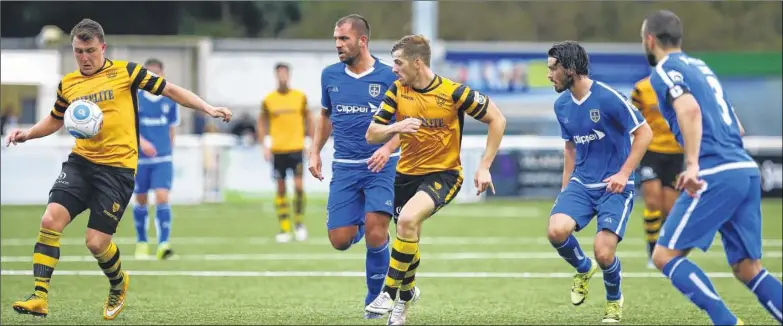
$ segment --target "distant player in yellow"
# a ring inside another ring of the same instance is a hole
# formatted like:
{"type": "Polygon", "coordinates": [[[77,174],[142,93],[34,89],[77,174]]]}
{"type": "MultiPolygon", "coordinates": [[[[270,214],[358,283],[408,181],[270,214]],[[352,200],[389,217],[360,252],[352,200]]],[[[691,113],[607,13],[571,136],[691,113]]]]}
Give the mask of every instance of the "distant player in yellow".
{"type": "Polygon", "coordinates": [[[72,29],[70,36],[78,69],[65,75],[58,86],[56,101],[50,114],[28,130],[15,130],[8,135],[8,144],[16,144],[50,135],[62,128],[64,115],[71,101],[85,99],[96,103],[103,111],[103,126],[97,135],[89,139],[78,139],[49,194],[49,202],[43,215],[33,255],[34,292],[24,300],[13,303],[13,308],[17,313],[44,316],[48,315],[48,297],[50,280],[60,257],[60,238],[64,229],[76,216],[86,210],[90,210],[86,235],[86,245],[109,280],[110,290],[104,305],[103,319],[114,320],[124,308],[129,282],[128,273],[122,269],[119,249],[112,239],[132,195],[139,153],[139,141],[137,91],[140,89],[155,95],[163,95],[182,105],[228,121],[232,113],[226,108],[211,106],[196,95],[150,72],[137,63],[110,60],[104,57],[106,46],[104,32],[100,24],[85,18],[72,29]]]}
{"type": "Polygon", "coordinates": [[[420,261],[419,241],[423,221],[453,200],[461,188],[463,177],[460,155],[465,114],[487,124],[489,128],[485,152],[474,178],[479,194],[490,188],[494,190],[489,170],[499,147],[506,125],[505,118],[492,101],[485,95],[468,87],[437,75],[430,69],[431,48],[427,39],[419,34],[404,37],[394,45],[391,52],[394,60],[393,72],[400,78],[389,89],[366,134],[367,142],[375,144],[384,143],[399,133],[401,142],[401,157],[398,163],[394,187],[395,191],[394,204],[397,228],[384,288],[378,297],[365,308],[367,312],[379,314],[390,313],[388,325],[401,325],[405,323],[409,306],[419,298],[420,291],[415,285],[415,273],[420,261]],[[398,122],[390,124],[394,116],[398,122]],[[394,303],[399,290],[399,300],[394,303]]]}
{"type": "MultiPolygon", "coordinates": [[[[669,128],[667,123],[659,111],[657,99],[648,77],[637,82],[631,96],[633,103],[641,112],[653,132],[653,138],[638,167],[638,172],[645,203],[645,208],[643,212],[644,223],[648,244],[647,254],[650,258],[655,247],[661,227],[666,216],[672,207],[680,192],[674,189],[678,174],[684,170],[684,156],[683,151],[669,128]]],[[[647,262],[649,268],[655,268],[651,260],[647,262]]]]}
{"type": "Polygon", "coordinates": [[[295,193],[294,202],[294,235],[297,241],[304,241],[307,237],[307,232],[303,220],[305,199],[302,180],[303,166],[303,154],[305,146],[305,129],[308,136],[312,138],[313,123],[307,107],[307,99],[304,93],[289,87],[290,66],[280,63],[275,66],[276,77],[278,81],[278,89],[265,97],[263,101],[257,127],[258,140],[264,150],[264,157],[267,162],[272,161],[274,176],[277,181],[277,191],[275,201],[275,206],[281,230],[276,237],[277,242],[290,242],[292,235],[292,228],[287,197],[286,180],[288,170],[292,170],[294,178],[295,193]],[[267,134],[267,122],[272,145],[267,147],[264,141],[267,134]]]}

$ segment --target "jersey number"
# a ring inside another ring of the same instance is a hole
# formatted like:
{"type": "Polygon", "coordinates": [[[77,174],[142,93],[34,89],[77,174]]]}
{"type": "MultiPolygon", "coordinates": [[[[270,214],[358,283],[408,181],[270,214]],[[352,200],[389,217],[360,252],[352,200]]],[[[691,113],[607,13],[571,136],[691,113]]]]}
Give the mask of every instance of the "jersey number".
{"type": "Polygon", "coordinates": [[[727,125],[731,126],[733,122],[731,116],[730,108],[728,104],[725,100],[723,90],[721,85],[717,78],[711,70],[705,65],[699,65],[698,67],[705,76],[706,81],[714,92],[715,98],[717,102],[718,106],[720,106],[722,119],[727,125]]]}

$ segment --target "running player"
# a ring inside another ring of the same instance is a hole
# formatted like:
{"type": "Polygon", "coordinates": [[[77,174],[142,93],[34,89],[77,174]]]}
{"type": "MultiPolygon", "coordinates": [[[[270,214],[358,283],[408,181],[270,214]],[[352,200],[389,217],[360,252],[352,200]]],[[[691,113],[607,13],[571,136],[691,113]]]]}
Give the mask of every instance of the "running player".
{"type": "Polygon", "coordinates": [[[571,301],[573,305],[581,305],[587,297],[589,281],[600,266],[603,271],[603,278],[606,289],[606,302],[603,322],[621,322],[624,297],[621,290],[621,263],[615,254],[618,243],[623,239],[628,218],[632,212],[634,197],[634,170],[643,156],[652,138],[652,131],[638,110],[620,93],[604,83],[589,78],[588,55],[582,46],[575,42],[567,41],[554,45],[548,52],[549,78],[557,92],[561,94],[555,103],[554,108],[565,144],[565,158],[562,188],[551,211],[547,233],[548,239],[562,257],[576,269],[571,290],[571,301]],[[595,216],[597,227],[594,243],[595,261],[585,255],[573,233],[584,229],[595,216]]]}
{"type": "Polygon", "coordinates": [[[307,239],[307,231],[303,222],[304,210],[304,193],[302,176],[303,168],[303,155],[305,144],[305,129],[307,128],[307,135],[312,138],[312,119],[307,107],[307,99],[304,93],[289,87],[290,68],[287,64],[279,63],[275,66],[275,72],[279,88],[263,99],[257,127],[258,142],[263,149],[265,161],[273,163],[274,176],[277,182],[277,191],[275,201],[275,206],[281,230],[276,237],[277,242],[290,242],[292,229],[287,197],[286,180],[289,169],[293,174],[295,191],[294,204],[294,236],[297,241],[303,241],[307,239]],[[267,122],[272,145],[268,148],[264,141],[267,134],[267,122]]]}
{"type": "Polygon", "coordinates": [[[401,325],[405,323],[409,307],[419,299],[420,291],[415,285],[416,270],[420,263],[419,239],[423,221],[451,202],[460,190],[464,178],[460,157],[464,118],[465,113],[488,125],[487,143],[484,155],[473,179],[479,194],[490,188],[494,191],[489,170],[499,147],[506,125],[503,115],[488,97],[468,87],[437,75],[430,69],[431,50],[429,42],[423,35],[408,35],[399,40],[391,50],[394,60],[393,72],[400,78],[386,91],[384,100],[367,131],[366,138],[369,143],[382,143],[399,135],[402,151],[394,183],[394,202],[397,230],[383,290],[365,309],[369,312],[379,314],[391,313],[388,320],[388,325],[401,325]]]}
{"type": "Polygon", "coordinates": [[[191,92],[171,83],[134,63],[105,58],[106,43],[102,26],[91,19],[83,19],[71,30],[70,37],[78,69],[65,75],[58,86],[57,97],[51,113],[28,130],[15,130],[8,135],[8,146],[51,135],[63,126],[63,116],[71,102],[80,99],[90,100],[102,108],[104,120],[100,133],[89,139],[78,139],[49,194],[49,202],[43,215],[33,255],[34,292],[25,299],[13,303],[13,309],[18,313],[44,316],[48,315],[48,297],[50,281],[60,255],[60,238],[63,231],[72,220],[85,210],[90,209],[86,235],[86,245],[109,280],[110,288],[103,310],[103,319],[114,320],[124,308],[129,282],[128,273],[121,268],[120,253],[112,238],[134,191],[134,176],[137,170],[139,133],[136,123],[138,117],[137,90],[141,89],[156,95],[163,95],[182,105],[229,121],[232,115],[228,109],[210,105],[191,92]]]}
{"type": "Polygon", "coordinates": [[[761,266],[761,186],[759,167],[744,149],[740,124],[732,106],[718,78],[702,60],[689,56],[681,50],[683,30],[679,17],[670,11],[660,10],[647,15],[641,29],[641,38],[650,64],[656,68],[649,78],[657,96],[661,112],[684,151],[686,171],[678,177],[676,188],[685,190],[676,201],[665,222],[653,254],[653,262],[681,293],[709,315],[715,325],[737,325],[743,323],[727,307],[704,272],[686,257],[694,247],[706,252],[719,231],[728,262],[736,277],[756,295],[760,303],[779,323],[783,323],[783,284],[761,266]]]}
{"type": "Polygon", "coordinates": [[[641,112],[653,132],[653,138],[637,170],[640,180],[645,204],[645,208],[643,212],[644,226],[648,243],[648,268],[655,268],[651,259],[653,250],[656,244],[662,223],[680,192],[674,188],[677,176],[683,169],[684,161],[682,150],[659,111],[657,98],[647,76],[636,83],[631,97],[633,103],[641,112]]]}
{"type": "MultiPolygon", "coordinates": [[[[326,220],[329,239],[333,247],[338,250],[346,250],[366,236],[366,282],[368,290],[365,300],[365,305],[379,294],[383,285],[383,278],[389,262],[388,235],[389,224],[392,214],[394,171],[399,155],[399,138],[394,138],[382,146],[367,144],[364,134],[373,114],[381,104],[384,92],[389,88],[396,78],[390,67],[369,53],[370,24],[360,15],[349,15],[337,21],[334,31],[334,37],[340,62],[326,67],[321,74],[322,104],[321,117],[317,124],[313,141],[314,145],[309,158],[309,170],[314,177],[323,180],[320,153],[333,129],[334,154],[326,220]]],[[[365,313],[365,319],[382,317],[377,314],[365,313]]]]}
{"type": "MultiPolygon", "coordinates": [[[[140,149],[135,187],[136,203],[133,210],[135,228],[137,235],[137,243],[135,255],[137,259],[147,259],[149,252],[147,239],[148,219],[148,191],[153,190],[155,195],[156,208],[155,223],[158,240],[156,257],[161,260],[170,258],[173,254],[169,244],[169,239],[171,232],[172,215],[169,203],[169,193],[172,185],[173,175],[173,144],[176,128],[179,124],[179,116],[177,103],[166,97],[139,90],[138,94],[140,141],[140,149]]],[[[163,63],[157,59],[148,59],[143,66],[149,72],[163,78],[163,63]]]]}

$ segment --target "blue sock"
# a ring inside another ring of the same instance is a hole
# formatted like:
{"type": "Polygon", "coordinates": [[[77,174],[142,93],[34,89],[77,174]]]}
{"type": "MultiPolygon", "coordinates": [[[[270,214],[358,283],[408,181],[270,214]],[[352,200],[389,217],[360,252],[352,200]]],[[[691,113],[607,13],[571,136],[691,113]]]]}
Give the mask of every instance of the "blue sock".
{"type": "Polygon", "coordinates": [[[605,285],[606,291],[606,299],[609,301],[614,301],[619,300],[622,294],[621,289],[621,264],[619,258],[615,257],[613,262],[608,267],[603,270],[603,280],[605,285]]]}
{"type": "Polygon", "coordinates": [[[762,269],[760,273],[753,278],[747,285],[750,290],[755,294],[762,305],[779,323],[783,323],[783,286],[780,281],[768,273],[767,269],[762,269]]]}
{"type": "Polygon", "coordinates": [[[137,236],[137,242],[143,243],[147,243],[147,231],[148,223],[147,225],[148,211],[147,206],[135,205],[133,210],[134,222],[135,227],[137,236]]]}
{"type": "Polygon", "coordinates": [[[710,280],[700,268],[684,257],[678,257],[668,262],[664,267],[662,271],[664,275],[668,277],[674,286],[702,310],[706,312],[714,325],[736,325],[737,321],[737,317],[730,311],[716,292],[710,280]]]}
{"type": "Polygon", "coordinates": [[[566,240],[566,241],[558,245],[553,245],[558,252],[560,256],[564,258],[568,263],[575,267],[578,273],[584,273],[589,271],[591,266],[591,260],[584,253],[579,245],[578,240],[571,234],[566,240]]]}
{"type": "Polygon", "coordinates": [[[365,233],[365,229],[364,225],[359,225],[357,231],[357,233],[352,241],[352,244],[355,244],[361,241],[365,233]]]}
{"type": "Polygon", "coordinates": [[[172,218],[171,215],[171,209],[169,203],[163,204],[158,204],[156,208],[156,219],[158,235],[158,244],[164,243],[168,243],[170,235],[172,218]]]}
{"type": "Polygon", "coordinates": [[[387,271],[389,267],[390,257],[389,243],[388,238],[382,246],[375,248],[367,247],[366,258],[366,282],[368,289],[368,293],[365,299],[365,306],[372,302],[380,293],[383,287],[387,271]]]}

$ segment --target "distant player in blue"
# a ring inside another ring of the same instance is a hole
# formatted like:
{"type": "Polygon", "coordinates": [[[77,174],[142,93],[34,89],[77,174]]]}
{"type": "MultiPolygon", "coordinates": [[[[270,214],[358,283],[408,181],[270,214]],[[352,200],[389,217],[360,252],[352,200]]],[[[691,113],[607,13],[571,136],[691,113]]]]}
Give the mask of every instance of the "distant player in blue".
{"type": "Polygon", "coordinates": [[[588,55],[582,46],[575,42],[568,41],[554,45],[548,52],[548,76],[559,96],[554,105],[555,114],[560,125],[562,137],[565,141],[565,158],[563,178],[563,189],[556,199],[551,211],[548,228],[548,239],[563,258],[577,270],[571,291],[571,301],[574,306],[583,303],[588,293],[588,282],[600,265],[603,271],[607,302],[602,322],[620,322],[622,316],[623,296],[621,290],[621,262],[615,255],[618,243],[622,240],[634,200],[634,171],[652,139],[652,132],[640,112],[620,93],[602,82],[591,80],[588,76],[588,55]],[[586,227],[595,215],[597,231],[594,242],[595,261],[585,255],[572,233],[586,227]]]}
{"type": "MultiPolygon", "coordinates": [[[[309,170],[314,177],[322,180],[320,152],[332,131],[335,150],[332,167],[332,175],[328,200],[326,223],[331,244],[337,250],[346,250],[366,236],[366,280],[368,291],[363,308],[381,292],[389,263],[390,257],[388,227],[393,213],[394,183],[396,164],[399,159],[399,137],[397,136],[384,145],[371,145],[366,142],[365,135],[374,114],[378,109],[386,91],[397,78],[390,67],[369,53],[368,47],[370,27],[367,21],[359,15],[350,15],[340,19],[335,26],[334,37],[340,62],[326,67],[322,72],[321,80],[323,109],[315,130],[313,141],[314,145],[309,160],[309,170]]],[[[365,318],[381,318],[379,314],[365,313],[365,318]]]]}
{"type": "Polygon", "coordinates": [[[660,111],[685,152],[686,170],[678,179],[677,188],[685,190],[675,203],[661,231],[653,256],[653,262],[681,293],[709,315],[712,322],[719,325],[738,325],[743,323],[726,306],[703,271],[685,257],[694,247],[706,252],[719,232],[728,261],[737,279],[741,281],[757,296],[759,301],[779,323],[783,322],[783,284],[761,266],[761,193],[760,172],[757,165],[745,151],[741,136],[743,132],[734,110],[717,77],[703,61],[689,56],[681,51],[683,31],[680,19],[671,11],[656,11],[648,16],[643,24],[641,36],[650,64],[655,67],[650,80],[658,98],[660,111]]]}
{"type": "MultiPolygon", "coordinates": [[[[143,260],[149,253],[147,237],[148,221],[148,191],[154,191],[156,203],[156,213],[155,217],[158,242],[156,257],[160,260],[170,258],[173,254],[169,244],[169,239],[171,231],[172,215],[169,203],[169,192],[172,186],[173,172],[172,152],[175,129],[179,122],[179,115],[177,105],[173,100],[163,96],[157,96],[144,92],[139,92],[138,97],[139,125],[141,150],[139,156],[135,187],[136,204],[133,211],[137,238],[136,257],[143,260]]],[[[163,76],[163,63],[156,59],[149,59],[145,64],[145,68],[156,75],[163,76]]]]}

